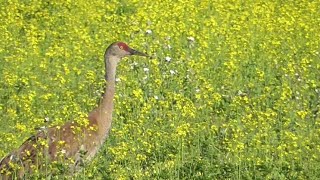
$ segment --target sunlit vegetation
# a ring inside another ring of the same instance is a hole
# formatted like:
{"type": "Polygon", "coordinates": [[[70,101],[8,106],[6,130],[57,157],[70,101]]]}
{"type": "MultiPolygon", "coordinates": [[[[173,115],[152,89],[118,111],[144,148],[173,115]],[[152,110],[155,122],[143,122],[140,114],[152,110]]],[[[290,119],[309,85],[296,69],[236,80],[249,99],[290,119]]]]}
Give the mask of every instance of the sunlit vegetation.
{"type": "Polygon", "coordinates": [[[2,157],[17,147],[40,127],[58,125],[70,120],[74,120],[96,107],[104,85],[104,70],[103,53],[110,43],[120,40],[139,50],[152,54],[155,58],[151,60],[139,57],[125,58],[119,65],[117,73],[117,87],[113,127],[109,138],[96,158],[85,166],[77,176],[82,179],[239,179],[316,179],[320,177],[320,35],[320,1],[205,1],[165,1],[45,1],[11,0],[0,2],[0,156],[2,157]]]}

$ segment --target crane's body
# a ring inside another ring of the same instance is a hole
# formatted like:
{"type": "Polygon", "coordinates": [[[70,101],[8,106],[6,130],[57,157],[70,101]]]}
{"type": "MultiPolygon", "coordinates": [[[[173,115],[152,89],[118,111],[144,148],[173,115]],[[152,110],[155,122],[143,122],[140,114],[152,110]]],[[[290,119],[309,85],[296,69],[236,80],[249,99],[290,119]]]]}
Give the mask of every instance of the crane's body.
{"type": "Polygon", "coordinates": [[[123,57],[133,55],[148,56],[148,55],[132,49],[122,42],[115,42],[108,47],[105,53],[105,63],[106,73],[105,77],[106,81],[106,87],[100,103],[93,111],[88,114],[89,125],[87,126],[80,125],[75,122],[68,122],[62,126],[58,126],[45,129],[32,136],[28,139],[16,150],[9,154],[0,161],[0,179],[10,179],[13,177],[24,178],[26,173],[32,174],[34,168],[41,169],[44,160],[49,162],[68,160],[73,161],[70,171],[73,172],[77,170],[83,161],[87,161],[91,160],[105,141],[111,128],[113,105],[113,101],[115,90],[116,66],[123,57]]]}

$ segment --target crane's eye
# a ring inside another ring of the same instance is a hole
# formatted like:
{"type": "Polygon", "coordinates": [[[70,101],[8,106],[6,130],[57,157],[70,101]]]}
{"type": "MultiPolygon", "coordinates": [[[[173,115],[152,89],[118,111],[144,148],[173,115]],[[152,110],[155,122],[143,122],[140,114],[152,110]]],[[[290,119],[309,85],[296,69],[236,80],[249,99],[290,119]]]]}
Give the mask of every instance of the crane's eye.
{"type": "Polygon", "coordinates": [[[117,44],[118,46],[121,50],[128,51],[129,47],[124,43],[122,42],[120,42],[117,44]]]}

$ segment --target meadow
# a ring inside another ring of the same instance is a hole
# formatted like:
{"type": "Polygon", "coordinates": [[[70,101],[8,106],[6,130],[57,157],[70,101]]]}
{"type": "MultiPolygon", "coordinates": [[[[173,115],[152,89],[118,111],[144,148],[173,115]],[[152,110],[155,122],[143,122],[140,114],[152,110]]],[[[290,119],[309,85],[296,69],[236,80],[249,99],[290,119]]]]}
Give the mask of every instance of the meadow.
{"type": "Polygon", "coordinates": [[[114,41],[124,41],[134,48],[148,53],[156,57],[151,60],[139,57],[133,57],[122,60],[117,70],[117,86],[113,124],[110,136],[96,158],[72,179],[320,179],[320,57],[320,1],[294,1],[284,0],[261,1],[221,0],[216,1],[200,0],[155,1],[141,0],[76,1],[66,0],[49,1],[11,0],[0,0],[0,158],[17,147],[40,127],[60,125],[67,121],[85,117],[97,104],[104,86],[104,68],[103,55],[107,46],[114,41]]]}

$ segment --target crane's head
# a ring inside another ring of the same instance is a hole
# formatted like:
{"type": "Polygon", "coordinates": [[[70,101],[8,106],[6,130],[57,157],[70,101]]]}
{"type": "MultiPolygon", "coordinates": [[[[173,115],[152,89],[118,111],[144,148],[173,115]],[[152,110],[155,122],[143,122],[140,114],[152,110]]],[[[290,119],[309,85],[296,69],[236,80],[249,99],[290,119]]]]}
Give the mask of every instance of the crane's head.
{"type": "Polygon", "coordinates": [[[107,50],[107,54],[113,56],[117,56],[118,58],[122,58],[128,56],[134,55],[150,57],[150,56],[146,54],[133,49],[129,47],[126,43],[122,42],[115,42],[110,45],[107,50]]]}

